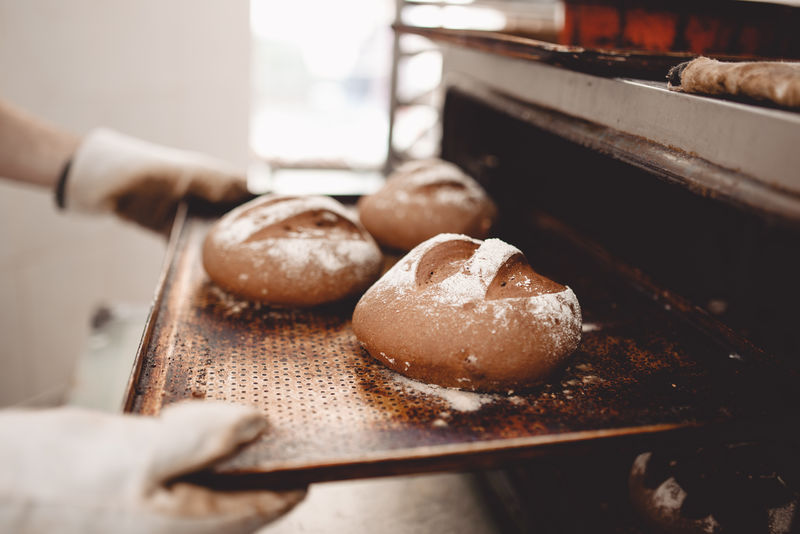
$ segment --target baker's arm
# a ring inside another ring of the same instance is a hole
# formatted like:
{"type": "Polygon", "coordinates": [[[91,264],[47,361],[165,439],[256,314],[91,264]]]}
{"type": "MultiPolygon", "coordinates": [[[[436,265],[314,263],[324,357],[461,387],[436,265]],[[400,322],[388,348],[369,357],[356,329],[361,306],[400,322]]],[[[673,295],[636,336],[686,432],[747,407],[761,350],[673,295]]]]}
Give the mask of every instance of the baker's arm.
{"type": "Polygon", "coordinates": [[[165,408],[159,417],[105,414],[72,408],[0,411],[0,518],[0,532],[121,533],[250,533],[291,509],[305,494],[304,490],[278,492],[249,490],[218,492],[184,482],[172,482],[175,478],[204,468],[257,437],[268,424],[263,415],[253,408],[208,401],[189,401],[165,408]]]}
{"type": "Polygon", "coordinates": [[[14,180],[49,187],[55,192],[58,205],[68,211],[88,213],[114,213],[124,219],[158,231],[166,231],[178,202],[185,199],[196,199],[204,203],[231,207],[253,197],[247,191],[245,172],[225,162],[200,153],[167,147],[137,139],[108,129],[98,128],[80,138],[41,121],[0,100],[0,176],[14,180]]]}
{"type": "Polygon", "coordinates": [[[53,189],[65,165],[80,144],[80,137],[43,122],[19,109],[0,99],[0,177],[53,189]]]}

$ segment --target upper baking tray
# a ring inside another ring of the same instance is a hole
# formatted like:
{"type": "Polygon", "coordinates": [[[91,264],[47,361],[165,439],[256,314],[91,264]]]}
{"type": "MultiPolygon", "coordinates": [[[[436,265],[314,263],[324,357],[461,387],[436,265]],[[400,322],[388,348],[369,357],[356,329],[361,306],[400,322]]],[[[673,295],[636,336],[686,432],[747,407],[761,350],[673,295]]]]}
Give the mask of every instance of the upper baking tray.
{"type": "MultiPolygon", "coordinates": [[[[501,56],[537,61],[599,76],[620,77],[629,77],[644,80],[665,81],[670,68],[679,64],[697,57],[697,54],[686,52],[655,52],[640,50],[586,48],[582,46],[559,44],[506,33],[492,31],[418,27],[398,24],[394,26],[396,32],[420,35],[434,41],[452,44],[501,56]]],[[[714,54],[715,59],[729,61],[739,61],[759,59],[752,56],[736,55],[714,54]]]]}
{"type": "Polygon", "coordinates": [[[536,246],[525,249],[534,269],[574,288],[583,308],[584,330],[581,346],[562,373],[541,388],[498,395],[482,395],[442,389],[407,380],[382,366],[361,349],[350,328],[353,302],[311,310],[279,309],[241,301],[223,292],[208,279],[201,264],[201,247],[209,222],[188,216],[177,221],[157,298],[145,331],[125,404],[126,411],[156,415],[165,405],[185,399],[213,399],[254,405],[263,411],[271,426],[261,438],[206,474],[212,483],[262,486],[443,469],[467,469],[582,444],[619,443],[608,438],[664,439],[702,430],[711,436],[734,429],[734,433],[768,427],[770,433],[783,428],[797,400],[789,384],[798,377],[709,319],[692,324],[692,312],[665,292],[655,295],[646,284],[636,291],[624,269],[612,268],[572,241],[559,238],[543,225],[536,246]]]}

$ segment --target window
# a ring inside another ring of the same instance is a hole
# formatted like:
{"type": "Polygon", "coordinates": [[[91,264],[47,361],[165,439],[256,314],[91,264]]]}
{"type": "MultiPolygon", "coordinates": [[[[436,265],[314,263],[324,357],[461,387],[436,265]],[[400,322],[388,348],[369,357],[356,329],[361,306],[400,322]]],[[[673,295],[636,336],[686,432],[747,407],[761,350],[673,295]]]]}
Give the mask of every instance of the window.
{"type": "Polygon", "coordinates": [[[394,0],[291,0],[251,0],[253,83],[251,146],[256,156],[269,164],[273,169],[296,168],[328,168],[380,169],[386,160],[389,115],[390,81],[393,35],[391,26],[394,16],[394,0]]]}

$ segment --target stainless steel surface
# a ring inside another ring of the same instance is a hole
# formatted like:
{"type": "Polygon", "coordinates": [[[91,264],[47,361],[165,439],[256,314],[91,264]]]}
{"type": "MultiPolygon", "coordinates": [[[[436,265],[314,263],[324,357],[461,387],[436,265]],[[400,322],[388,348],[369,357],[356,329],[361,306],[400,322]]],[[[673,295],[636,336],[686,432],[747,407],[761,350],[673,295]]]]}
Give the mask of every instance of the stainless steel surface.
{"type": "MultiPolygon", "coordinates": [[[[665,168],[671,165],[670,160],[695,160],[698,165],[713,165],[721,170],[715,182],[706,184],[711,189],[742,187],[749,190],[754,189],[753,184],[771,194],[784,197],[785,212],[800,220],[800,152],[796,148],[800,133],[800,113],[768,108],[669,91],[664,84],[624,79],[613,79],[585,74],[522,59],[515,59],[448,44],[444,49],[446,83],[450,85],[480,85],[512,98],[605,128],[596,138],[600,140],[616,134],[637,137],[662,148],[665,168]],[[725,170],[730,176],[724,179],[725,170]]],[[[689,180],[696,175],[691,167],[679,173],[689,180]]]]}

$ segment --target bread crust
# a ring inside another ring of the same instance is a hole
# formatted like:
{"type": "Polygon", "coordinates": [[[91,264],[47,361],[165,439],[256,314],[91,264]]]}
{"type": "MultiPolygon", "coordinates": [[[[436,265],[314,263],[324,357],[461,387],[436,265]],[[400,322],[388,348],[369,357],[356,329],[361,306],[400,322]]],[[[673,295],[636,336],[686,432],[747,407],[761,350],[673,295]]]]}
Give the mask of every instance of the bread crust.
{"type": "Polygon", "coordinates": [[[534,272],[519,250],[497,239],[482,242],[463,235],[442,234],[422,243],[402,259],[364,294],[354,309],[353,329],[362,346],[374,357],[390,368],[408,377],[442,386],[475,391],[499,391],[518,390],[544,382],[578,346],[581,334],[581,313],[579,304],[572,290],[534,272]]]}
{"type": "Polygon", "coordinates": [[[320,196],[299,196],[265,195],[238,207],[224,216],[210,229],[203,246],[203,265],[210,278],[223,289],[242,298],[277,305],[305,307],[331,302],[359,294],[378,277],[382,264],[382,255],[377,245],[356,218],[334,199],[320,196]]]}
{"type": "Polygon", "coordinates": [[[420,243],[440,233],[459,233],[482,239],[488,235],[497,213],[496,206],[478,183],[453,164],[439,159],[427,159],[405,163],[389,176],[384,187],[371,196],[363,197],[359,202],[359,217],[366,228],[381,245],[404,251],[410,250],[420,243]]]}

